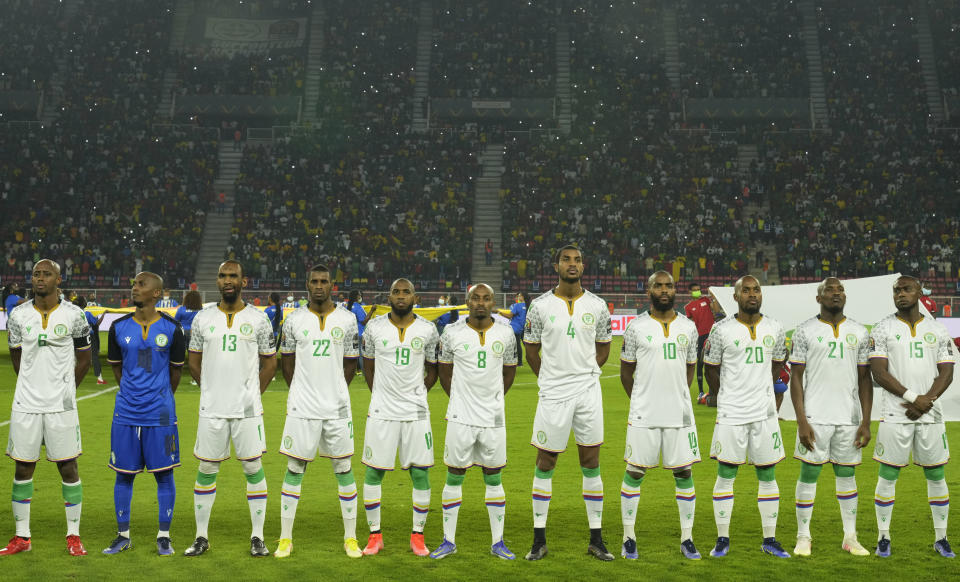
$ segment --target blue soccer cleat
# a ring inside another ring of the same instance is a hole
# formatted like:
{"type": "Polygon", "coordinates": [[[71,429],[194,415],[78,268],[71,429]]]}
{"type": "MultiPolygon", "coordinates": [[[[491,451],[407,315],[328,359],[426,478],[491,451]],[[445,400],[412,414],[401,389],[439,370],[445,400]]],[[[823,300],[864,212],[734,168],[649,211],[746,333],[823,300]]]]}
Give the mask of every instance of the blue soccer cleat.
{"type": "Polygon", "coordinates": [[[784,550],[779,542],[773,537],[764,538],[760,549],[765,553],[780,558],[791,558],[790,554],[784,550]]]}
{"type": "Polygon", "coordinates": [[[516,558],[515,554],[506,547],[505,543],[502,540],[491,546],[491,554],[492,554],[502,559],[509,560],[515,560],[516,558]]]}
{"type": "Polygon", "coordinates": [[[159,537],[156,540],[157,552],[159,556],[171,556],[175,554],[170,538],[168,537],[159,537]]]}
{"type": "Polygon", "coordinates": [[[102,554],[113,555],[131,549],[132,545],[130,538],[120,535],[118,535],[108,548],[103,550],[102,554]]]}
{"type": "Polygon", "coordinates": [[[935,542],[934,546],[934,550],[938,552],[942,557],[949,558],[955,558],[955,554],[952,550],[950,544],[945,537],[935,542]]]}
{"type": "Polygon", "coordinates": [[[730,537],[718,537],[714,548],[710,552],[710,557],[722,557],[726,556],[729,550],[730,546],[730,537]]]}
{"type": "Polygon", "coordinates": [[[621,556],[626,559],[633,560],[638,559],[638,551],[636,542],[633,538],[629,538],[623,542],[621,552],[621,556]]]}
{"type": "Polygon", "coordinates": [[[445,539],[434,551],[430,552],[429,557],[435,559],[442,559],[457,552],[457,548],[455,544],[445,539]]]}
{"type": "Polygon", "coordinates": [[[700,560],[701,556],[693,543],[692,539],[688,539],[681,542],[681,552],[685,558],[693,560],[700,560]]]}
{"type": "Polygon", "coordinates": [[[891,553],[891,543],[890,539],[884,537],[878,541],[875,553],[876,556],[881,558],[890,557],[891,553]]]}

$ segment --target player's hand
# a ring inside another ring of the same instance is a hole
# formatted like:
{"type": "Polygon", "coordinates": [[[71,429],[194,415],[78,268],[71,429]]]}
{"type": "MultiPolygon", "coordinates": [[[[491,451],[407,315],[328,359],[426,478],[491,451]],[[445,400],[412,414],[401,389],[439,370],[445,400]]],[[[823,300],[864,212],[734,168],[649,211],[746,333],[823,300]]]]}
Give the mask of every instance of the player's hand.
{"type": "Polygon", "coordinates": [[[813,451],[815,447],[815,434],[811,425],[807,422],[798,423],[798,437],[802,446],[808,450],[813,451]]]}
{"type": "Polygon", "coordinates": [[[871,433],[869,424],[869,420],[859,425],[856,435],[854,444],[857,449],[863,448],[871,441],[871,433]]]}
{"type": "Polygon", "coordinates": [[[920,394],[917,398],[915,402],[913,403],[916,408],[925,413],[927,412],[932,408],[934,399],[925,394],[920,394]]]}
{"type": "Polygon", "coordinates": [[[917,420],[925,413],[917,407],[912,403],[906,402],[901,404],[902,407],[905,408],[905,413],[909,420],[917,420]]]}

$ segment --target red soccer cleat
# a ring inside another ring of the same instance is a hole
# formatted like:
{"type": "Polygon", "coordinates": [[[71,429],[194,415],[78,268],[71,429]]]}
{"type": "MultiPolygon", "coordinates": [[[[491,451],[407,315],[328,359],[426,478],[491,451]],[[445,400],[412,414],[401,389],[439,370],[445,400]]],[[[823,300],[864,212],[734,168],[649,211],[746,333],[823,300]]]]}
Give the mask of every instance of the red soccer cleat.
{"type": "Polygon", "coordinates": [[[414,554],[418,556],[428,556],[430,552],[425,543],[423,533],[412,533],[410,539],[410,547],[414,554]]]}
{"type": "Polygon", "coordinates": [[[5,548],[0,549],[0,556],[5,555],[11,555],[26,551],[31,551],[31,542],[30,538],[25,538],[17,536],[13,536],[5,548]]]}
{"type": "Polygon", "coordinates": [[[381,532],[375,534],[370,534],[367,544],[363,551],[363,555],[374,555],[380,552],[384,548],[384,544],[381,532]]]}
{"type": "Polygon", "coordinates": [[[78,535],[68,535],[66,538],[68,553],[72,556],[81,556],[88,555],[78,535]]]}

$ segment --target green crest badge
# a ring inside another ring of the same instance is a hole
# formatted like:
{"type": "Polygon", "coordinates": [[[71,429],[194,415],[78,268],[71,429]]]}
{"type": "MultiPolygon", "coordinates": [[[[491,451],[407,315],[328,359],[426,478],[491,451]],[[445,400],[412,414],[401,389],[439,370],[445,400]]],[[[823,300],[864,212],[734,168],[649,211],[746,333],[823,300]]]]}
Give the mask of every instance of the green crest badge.
{"type": "Polygon", "coordinates": [[[847,334],[845,339],[847,344],[851,346],[855,346],[858,342],[858,338],[853,334],[847,334]]]}
{"type": "Polygon", "coordinates": [[[372,458],[372,448],[368,446],[364,448],[364,456],[367,460],[372,458]]]}
{"type": "Polygon", "coordinates": [[[168,337],[164,334],[158,334],[155,338],[155,344],[159,347],[165,347],[168,343],[168,337]]]}
{"type": "Polygon", "coordinates": [[[875,452],[878,456],[882,456],[884,452],[884,448],[882,444],[878,442],[875,448],[875,452]]]}
{"type": "Polygon", "coordinates": [[[688,339],[686,335],[680,335],[678,336],[677,341],[681,346],[683,346],[687,345],[689,340],[688,339]]]}
{"type": "Polygon", "coordinates": [[[503,354],[505,347],[501,341],[497,340],[492,345],[492,349],[495,354],[499,355],[503,354]]]}
{"type": "Polygon", "coordinates": [[[763,339],[763,345],[767,347],[773,347],[775,342],[774,338],[770,335],[766,335],[763,339]]]}
{"type": "Polygon", "coordinates": [[[67,326],[63,324],[57,324],[54,329],[54,333],[58,336],[67,336],[68,332],[67,326]]]}
{"type": "Polygon", "coordinates": [[[343,329],[339,327],[336,327],[331,330],[331,336],[336,340],[340,340],[344,337],[344,333],[345,333],[343,329]]]}
{"type": "Polygon", "coordinates": [[[422,350],[424,346],[424,341],[422,337],[416,337],[411,340],[411,348],[415,350],[422,350]]]}
{"type": "Polygon", "coordinates": [[[541,431],[538,431],[536,436],[537,440],[540,444],[544,444],[546,441],[546,434],[544,431],[540,430],[541,431]]]}
{"type": "Polygon", "coordinates": [[[584,324],[589,326],[595,324],[596,320],[594,315],[590,313],[583,314],[581,319],[584,324]]]}
{"type": "Polygon", "coordinates": [[[629,458],[630,457],[632,456],[632,447],[629,443],[626,446],[625,456],[629,458]]]}
{"type": "Polygon", "coordinates": [[[931,344],[935,344],[936,342],[936,335],[930,332],[927,332],[924,336],[923,338],[926,343],[931,344]]]}
{"type": "Polygon", "coordinates": [[[713,448],[712,455],[715,456],[720,454],[722,450],[722,447],[721,442],[717,441],[713,443],[713,448]]]}
{"type": "Polygon", "coordinates": [[[798,444],[797,449],[800,454],[804,454],[808,451],[807,450],[803,444],[798,444]]]}
{"type": "Polygon", "coordinates": [[[250,323],[245,323],[240,326],[239,330],[242,335],[248,336],[253,333],[253,327],[250,323]]]}
{"type": "Polygon", "coordinates": [[[283,438],[283,442],[284,448],[288,449],[292,448],[293,444],[293,440],[291,436],[287,435],[283,438]]]}

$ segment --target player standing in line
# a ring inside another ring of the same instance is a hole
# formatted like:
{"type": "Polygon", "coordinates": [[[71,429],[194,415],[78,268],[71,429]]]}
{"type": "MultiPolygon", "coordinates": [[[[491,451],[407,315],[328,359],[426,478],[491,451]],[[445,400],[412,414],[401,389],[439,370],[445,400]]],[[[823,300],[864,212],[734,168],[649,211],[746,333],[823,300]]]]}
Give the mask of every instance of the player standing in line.
{"type": "Polygon", "coordinates": [[[252,526],[250,553],[255,557],[270,555],[263,541],[267,491],[267,485],[261,461],[265,449],[265,442],[261,396],[274,376],[277,364],[272,326],[264,313],[242,300],[242,290],[246,284],[241,264],[233,260],[226,260],[220,265],[217,278],[221,301],[204,309],[194,317],[189,350],[189,368],[201,391],[198,426],[194,456],[200,460],[194,494],[194,504],[197,529],[195,542],[183,553],[187,556],[200,556],[209,549],[208,525],[216,494],[216,479],[221,461],[229,459],[231,441],[247,479],[247,497],[252,526]]]}
{"type": "Polygon", "coordinates": [[[33,477],[42,444],[46,447],[47,459],[56,463],[61,476],[67,523],[66,549],[73,556],[87,555],[79,536],[79,526],[82,504],[82,487],[78,472],[77,458],[82,454],[81,437],[77,408],[76,389],[89,369],[91,361],[89,328],[82,310],[60,297],[58,286],[61,281],[59,264],[44,258],[34,265],[32,276],[33,297],[11,312],[7,323],[10,357],[17,380],[11,413],[9,437],[6,454],[16,462],[12,493],[12,505],[16,526],[16,534],[5,548],[0,549],[0,555],[9,555],[31,550],[30,509],[33,492],[33,477]]]}
{"type": "Polygon", "coordinates": [[[772,385],[778,376],[786,357],[785,336],[781,323],[761,314],[762,294],[760,284],[754,276],[743,276],[734,285],[734,297],[738,304],[738,313],[714,325],[705,347],[706,376],[711,396],[718,399],[717,418],[712,441],[711,458],[718,460],[718,475],[713,492],[713,504],[718,537],[710,556],[721,557],[726,555],[730,547],[729,529],[734,501],[733,486],[739,466],[749,461],[755,466],[759,483],[757,499],[763,533],[762,552],[783,558],[791,557],[775,538],[779,503],[779,489],[775,477],[775,466],[784,456],[772,385]]]}
{"type": "Polygon", "coordinates": [[[858,501],[855,466],[861,464],[862,448],[869,442],[873,389],[869,374],[869,336],[865,326],[844,316],[846,297],[842,281],[829,276],[817,288],[817,301],[820,305],[820,314],[799,324],[792,337],[793,352],[790,357],[792,372],[790,384],[791,397],[797,416],[797,437],[794,457],[802,462],[796,488],[795,501],[798,529],[797,544],[793,554],[808,557],[811,553],[810,524],[819,476],[823,465],[832,463],[835,476],[836,492],[844,533],[842,548],[855,556],[868,556],[869,552],[857,541],[856,528],[858,501]]]}
{"type": "Polygon", "coordinates": [[[690,289],[692,299],[684,308],[685,315],[696,324],[698,332],[696,374],[698,389],[698,403],[705,395],[703,388],[703,363],[704,345],[712,327],[715,322],[715,315],[711,306],[711,298],[703,297],[701,287],[698,283],[692,283],[690,289]]]}
{"type": "Polygon", "coordinates": [[[534,521],[534,540],[526,560],[539,560],[547,555],[545,531],[552,491],[552,477],[559,453],[564,451],[572,428],[577,444],[582,475],[582,494],[585,502],[590,532],[588,553],[603,561],[614,560],[613,555],[606,549],[601,532],[603,501],[603,488],[599,466],[600,445],[603,441],[603,415],[600,382],[601,368],[608,358],[612,336],[610,315],[606,304],[601,298],[583,289],[581,283],[584,266],[580,250],[575,245],[566,245],[557,251],[553,264],[559,276],[558,285],[532,301],[528,310],[524,339],[528,364],[538,377],[539,393],[531,443],[538,450],[532,490],[534,521]]]}
{"type": "Polygon", "coordinates": [[[169,289],[163,289],[163,297],[159,301],[156,307],[161,308],[174,308],[179,306],[178,302],[170,297],[170,293],[169,289]]]}
{"type": "Polygon", "coordinates": [[[306,287],[310,301],[307,307],[299,308],[288,314],[283,326],[281,349],[281,370],[290,389],[287,401],[287,412],[280,452],[289,458],[281,492],[281,534],[278,548],[274,554],[278,558],[288,557],[292,549],[292,532],[301,490],[302,479],[308,463],[318,456],[330,458],[336,479],[344,528],[344,549],[350,558],[360,558],[362,554],[356,538],[357,488],[351,466],[351,458],[354,452],[352,414],[348,385],[355,375],[359,353],[356,315],[331,300],[332,285],[329,268],[317,264],[308,274],[306,287]]]}
{"type": "Polygon", "coordinates": [[[620,374],[621,383],[630,400],[625,456],[627,464],[621,489],[621,515],[625,533],[621,555],[629,560],[639,558],[634,530],[642,480],[647,470],[660,465],[661,453],[663,466],[673,472],[675,480],[675,494],[679,512],[681,532],[681,552],[687,558],[697,560],[701,558],[692,540],[696,498],[691,466],[701,460],[689,389],[697,363],[697,327],[691,320],[675,311],[675,284],[672,276],[664,271],[657,271],[649,278],[647,289],[651,309],[630,322],[624,332],[620,374]]]}
{"type": "Polygon", "coordinates": [[[505,494],[501,480],[501,470],[506,464],[506,438],[504,398],[513,382],[516,371],[516,350],[514,334],[510,326],[495,321],[492,317],[495,307],[493,290],[489,285],[481,283],[469,288],[467,295],[468,317],[447,326],[441,339],[439,378],[442,388],[450,397],[446,418],[448,422],[444,450],[444,461],[449,469],[442,495],[444,541],[429,555],[436,560],[457,552],[455,537],[466,470],[475,465],[481,466],[486,487],[485,499],[492,535],[491,554],[511,561],[516,558],[503,541],[505,494]]]}
{"type": "Polygon", "coordinates": [[[923,467],[927,483],[928,500],[932,514],[935,534],[934,550],[947,559],[956,557],[946,537],[949,509],[949,495],[943,468],[950,458],[940,397],[952,382],[954,363],[953,343],[945,326],[920,314],[918,304],[921,293],[920,281],[913,277],[904,276],[897,279],[893,288],[893,296],[897,312],[886,317],[873,327],[870,338],[870,365],[874,381],[885,390],[881,394],[882,421],[878,430],[873,458],[880,463],[878,482],[875,491],[875,509],[879,533],[876,556],[887,557],[891,554],[890,531],[896,484],[901,467],[906,466],[912,453],[914,463],[923,467]]]}
{"type": "Polygon", "coordinates": [[[108,336],[108,359],[119,387],[116,398],[111,433],[111,453],[109,465],[116,473],[114,496],[118,536],[102,553],[115,554],[133,548],[130,536],[130,518],[134,479],[144,469],[153,474],[157,483],[159,527],[156,539],[157,551],[160,556],[174,555],[169,533],[176,496],[173,469],[180,465],[179,440],[174,395],[179,384],[185,357],[185,337],[181,326],[170,316],[155,309],[164,281],[155,273],[143,272],[135,275],[130,296],[136,312],[121,317],[113,323],[108,336]]]}
{"type": "Polygon", "coordinates": [[[365,430],[363,463],[367,466],[363,491],[363,499],[370,533],[364,555],[378,554],[384,546],[381,528],[381,483],[386,471],[393,470],[398,453],[401,469],[409,469],[412,482],[413,526],[410,541],[411,550],[418,556],[426,556],[430,553],[425,544],[423,532],[430,504],[430,489],[428,470],[434,463],[433,444],[427,393],[437,379],[436,355],[438,336],[435,325],[413,313],[415,294],[414,285],[406,279],[397,279],[391,286],[388,299],[391,311],[371,320],[365,328],[362,348],[364,375],[372,393],[365,430]]]}

